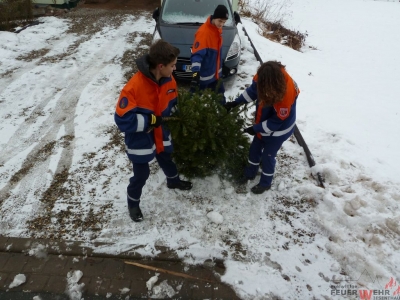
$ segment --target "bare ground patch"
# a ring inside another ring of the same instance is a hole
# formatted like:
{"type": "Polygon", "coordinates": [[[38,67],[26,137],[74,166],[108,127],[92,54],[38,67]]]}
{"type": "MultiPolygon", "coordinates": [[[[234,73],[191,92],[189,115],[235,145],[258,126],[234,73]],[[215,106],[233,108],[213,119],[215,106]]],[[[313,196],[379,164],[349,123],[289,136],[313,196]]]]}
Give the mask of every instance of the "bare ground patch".
{"type": "Polygon", "coordinates": [[[29,62],[44,56],[50,51],[50,49],[44,48],[38,50],[34,50],[24,55],[21,55],[15,58],[18,60],[22,60],[28,62],[29,62]]]}
{"type": "Polygon", "coordinates": [[[74,11],[69,14],[64,15],[63,17],[71,22],[69,27],[66,33],[71,34],[83,35],[87,35],[91,36],[99,32],[105,27],[117,28],[121,26],[128,16],[137,18],[144,14],[143,12],[130,11],[122,10],[115,10],[87,9],[79,9],[74,11]]]}
{"type": "Polygon", "coordinates": [[[137,66],[135,60],[143,55],[147,53],[152,41],[152,35],[148,33],[142,33],[134,32],[127,37],[127,43],[133,45],[135,44],[136,40],[140,38],[140,44],[124,52],[121,61],[124,71],[125,69],[124,77],[127,81],[138,71],[137,66]]]}
{"type": "Polygon", "coordinates": [[[0,77],[2,78],[11,77],[14,72],[15,71],[19,69],[18,67],[14,68],[13,68],[6,71],[2,73],[0,73],[0,77]]]}
{"type": "MultiPolygon", "coordinates": [[[[313,211],[317,204],[317,200],[309,197],[298,195],[294,197],[289,196],[284,193],[279,193],[272,199],[274,205],[270,211],[266,211],[265,214],[271,221],[278,220],[284,224],[288,225],[287,230],[283,231],[277,231],[278,234],[286,238],[286,242],[281,247],[286,250],[288,250],[290,245],[306,243],[310,243],[314,241],[315,234],[313,230],[302,226],[296,221],[309,212],[313,211]]],[[[312,181],[311,174],[304,174],[303,179],[295,178],[293,175],[293,166],[305,163],[285,152],[281,150],[276,157],[277,161],[277,165],[274,178],[274,182],[279,182],[283,178],[290,178],[291,183],[292,182],[312,181]]],[[[295,137],[292,135],[289,141],[295,143],[295,137]]]]}
{"type": "Polygon", "coordinates": [[[52,153],[56,145],[56,141],[51,141],[46,144],[35,153],[29,156],[25,161],[20,169],[11,177],[10,181],[13,185],[14,184],[18,183],[22,178],[28,174],[30,170],[34,167],[36,163],[45,161],[52,153]]]}
{"type": "MultiPolygon", "coordinates": [[[[125,146],[123,136],[114,124],[101,133],[110,139],[98,152],[85,153],[80,161],[75,164],[76,168],[72,170],[65,169],[54,176],[53,180],[49,187],[40,197],[41,207],[37,216],[27,222],[28,228],[27,234],[35,238],[67,239],[71,238],[78,239],[96,238],[98,233],[109,220],[109,215],[113,209],[113,199],[104,200],[104,196],[112,189],[113,178],[117,178],[121,171],[126,172],[126,168],[131,168],[128,159],[126,165],[117,167],[114,159],[125,155],[125,146]],[[84,198],[89,198],[89,201],[81,202],[84,198]],[[110,175],[106,170],[112,170],[110,175]]],[[[76,12],[63,16],[73,22],[68,32],[75,34],[80,37],[70,47],[68,51],[72,54],[79,46],[83,42],[102,30],[104,26],[118,28],[132,12],[122,11],[77,10],[76,12]]],[[[135,59],[146,53],[151,43],[151,34],[134,32],[126,37],[128,44],[133,47],[126,51],[122,57],[115,57],[111,63],[121,64],[125,72],[126,82],[137,71],[135,59]]],[[[40,61],[53,63],[65,58],[61,56],[45,57],[40,61]]],[[[74,140],[74,136],[67,136],[60,142],[61,146],[66,147],[74,140]]]]}
{"type": "MultiPolygon", "coordinates": [[[[35,218],[27,222],[30,235],[35,238],[41,238],[60,239],[68,237],[82,239],[87,239],[88,232],[91,238],[96,238],[98,233],[109,220],[109,214],[113,208],[113,199],[101,200],[103,194],[107,193],[110,189],[112,178],[117,177],[117,174],[122,171],[116,167],[115,158],[120,157],[125,150],[123,138],[116,126],[111,126],[103,133],[109,137],[109,141],[102,147],[100,151],[95,152],[85,153],[80,161],[75,165],[79,166],[74,170],[64,170],[55,176],[50,186],[43,194],[40,200],[43,206],[42,212],[35,218]],[[87,202],[80,201],[88,196],[91,199],[87,202]],[[113,170],[112,174],[106,174],[105,169],[113,170]]],[[[72,141],[73,137],[66,137],[62,142],[67,145],[72,141]]],[[[121,167],[128,168],[128,164],[121,167]]]]}
{"type": "Polygon", "coordinates": [[[96,34],[102,31],[106,27],[114,29],[120,27],[127,17],[131,17],[138,18],[145,13],[141,12],[138,13],[133,11],[117,10],[107,11],[109,10],[87,9],[79,9],[71,12],[71,13],[63,15],[62,17],[70,22],[69,28],[65,33],[79,36],[79,38],[69,45],[63,53],[57,55],[47,56],[43,56],[39,63],[39,64],[46,63],[53,63],[68,59],[74,55],[81,44],[91,39],[96,34]]]}
{"type": "Polygon", "coordinates": [[[91,0],[89,1],[82,1],[79,5],[79,7],[90,9],[118,10],[129,10],[142,11],[140,10],[147,11],[153,11],[156,7],[160,5],[160,0],[114,0],[110,1],[96,0],[91,0]]]}

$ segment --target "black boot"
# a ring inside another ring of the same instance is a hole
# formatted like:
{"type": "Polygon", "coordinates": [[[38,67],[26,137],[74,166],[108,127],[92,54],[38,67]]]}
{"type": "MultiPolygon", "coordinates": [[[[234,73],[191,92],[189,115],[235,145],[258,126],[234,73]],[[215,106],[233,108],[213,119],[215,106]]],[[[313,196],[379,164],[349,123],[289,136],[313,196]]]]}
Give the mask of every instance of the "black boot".
{"type": "Polygon", "coordinates": [[[244,176],[242,177],[237,180],[236,179],[236,184],[239,185],[243,185],[247,184],[249,180],[251,180],[255,179],[255,177],[251,178],[249,178],[244,176]]]}
{"type": "Polygon", "coordinates": [[[187,181],[179,180],[181,181],[171,183],[167,183],[167,187],[170,189],[191,190],[190,189],[192,188],[193,184],[191,182],[187,181]]]}
{"type": "Polygon", "coordinates": [[[130,218],[135,222],[139,222],[143,221],[143,215],[141,211],[140,207],[128,207],[130,218]]]}
{"type": "Polygon", "coordinates": [[[272,187],[270,186],[260,186],[258,183],[257,185],[251,188],[251,191],[255,194],[261,194],[270,189],[272,187]]]}
{"type": "Polygon", "coordinates": [[[247,185],[249,181],[254,179],[256,177],[250,178],[244,176],[235,181],[236,184],[236,187],[235,192],[238,194],[246,194],[247,192],[247,185]]]}

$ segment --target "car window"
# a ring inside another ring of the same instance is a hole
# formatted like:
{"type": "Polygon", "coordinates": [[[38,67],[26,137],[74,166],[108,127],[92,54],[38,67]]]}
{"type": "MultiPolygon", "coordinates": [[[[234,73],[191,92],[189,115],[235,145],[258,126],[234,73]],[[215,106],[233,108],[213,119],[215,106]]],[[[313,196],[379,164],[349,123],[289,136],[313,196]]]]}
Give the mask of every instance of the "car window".
{"type": "Polygon", "coordinates": [[[229,18],[225,24],[225,26],[233,26],[233,19],[229,5],[227,2],[229,0],[164,0],[164,5],[163,10],[161,14],[161,21],[172,24],[181,23],[196,23],[194,22],[204,23],[210,15],[212,15],[215,9],[219,4],[223,4],[228,8],[229,18]]]}

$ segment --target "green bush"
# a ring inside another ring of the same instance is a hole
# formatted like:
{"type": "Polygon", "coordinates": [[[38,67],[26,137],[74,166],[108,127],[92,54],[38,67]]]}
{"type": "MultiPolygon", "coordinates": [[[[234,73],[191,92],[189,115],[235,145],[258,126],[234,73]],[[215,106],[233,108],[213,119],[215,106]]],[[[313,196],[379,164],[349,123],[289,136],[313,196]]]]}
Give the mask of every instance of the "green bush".
{"type": "Polygon", "coordinates": [[[221,96],[209,90],[199,93],[192,94],[186,91],[180,91],[178,101],[176,119],[168,122],[167,125],[171,131],[174,147],[174,151],[173,156],[178,168],[179,172],[189,178],[197,177],[202,178],[213,174],[217,174],[221,177],[230,181],[236,180],[243,175],[243,171],[246,164],[250,145],[248,137],[242,133],[243,129],[246,125],[245,119],[241,115],[241,111],[246,108],[244,106],[240,112],[238,108],[234,109],[228,114],[226,110],[220,103],[222,99],[221,96]]]}

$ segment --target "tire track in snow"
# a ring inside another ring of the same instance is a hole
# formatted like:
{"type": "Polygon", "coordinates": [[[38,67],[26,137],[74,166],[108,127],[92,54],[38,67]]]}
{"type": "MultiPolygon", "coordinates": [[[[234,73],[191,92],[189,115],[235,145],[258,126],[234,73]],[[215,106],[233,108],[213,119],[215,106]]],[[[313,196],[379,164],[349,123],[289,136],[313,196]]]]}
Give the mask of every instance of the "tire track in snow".
{"type": "MultiPolygon", "coordinates": [[[[130,25],[128,29],[125,23],[125,27],[122,31],[117,31],[110,37],[108,37],[108,42],[100,47],[99,51],[91,54],[92,58],[84,62],[78,62],[71,64],[75,69],[64,81],[68,83],[58,96],[59,96],[54,107],[58,108],[51,112],[38,128],[35,128],[34,132],[26,137],[24,136],[27,130],[27,126],[35,124],[37,118],[32,117],[28,118],[26,123],[21,124],[15,133],[8,142],[1,154],[2,160],[0,164],[6,163],[14,158],[21,150],[33,147],[19,171],[26,169],[25,177],[21,172],[16,178],[21,180],[8,181],[6,185],[0,190],[0,202],[7,200],[17,185],[19,185],[17,193],[20,196],[28,194],[33,190],[42,189],[48,186],[48,182],[43,175],[49,168],[50,158],[32,165],[31,160],[38,156],[41,151],[43,145],[55,141],[60,133],[65,136],[74,137],[74,119],[77,105],[81,96],[82,92],[87,86],[118,52],[118,39],[124,39],[124,35],[131,30],[135,30],[135,26],[131,24],[135,21],[131,19],[127,21],[130,25]]],[[[54,174],[56,174],[66,169],[68,170],[72,163],[74,144],[73,139],[66,147],[62,147],[54,174]]],[[[33,111],[41,111],[47,104],[52,99],[49,97],[37,104],[33,111]]],[[[25,197],[21,197],[18,201],[14,201],[13,207],[25,202],[25,197]]],[[[65,62],[61,61],[55,67],[59,69],[65,67],[65,62]]],[[[86,51],[85,47],[80,47],[84,49],[78,49],[77,54],[86,51]]],[[[46,72],[54,75],[54,67],[46,72]]]]}

